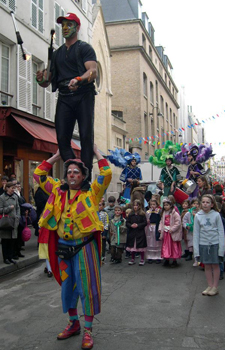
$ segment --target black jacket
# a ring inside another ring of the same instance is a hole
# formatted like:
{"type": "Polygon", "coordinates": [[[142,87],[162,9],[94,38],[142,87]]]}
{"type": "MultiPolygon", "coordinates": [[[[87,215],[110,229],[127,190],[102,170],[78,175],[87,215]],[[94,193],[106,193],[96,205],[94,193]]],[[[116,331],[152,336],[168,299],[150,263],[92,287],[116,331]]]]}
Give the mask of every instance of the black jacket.
{"type": "Polygon", "coordinates": [[[136,248],[146,248],[147,244],[145,232],[145,227],[147,224],[147,220],[145,215],[136,215],[132,212],[128,217],[126,223],[127,226],[129,230],[129,233],[127,239],[127,246],[130,248],[134,247],[135,238],[136,240],[136,248]],[[130,227],[133,223],[137,223],[139,227],[135,228],[130,227]]]}

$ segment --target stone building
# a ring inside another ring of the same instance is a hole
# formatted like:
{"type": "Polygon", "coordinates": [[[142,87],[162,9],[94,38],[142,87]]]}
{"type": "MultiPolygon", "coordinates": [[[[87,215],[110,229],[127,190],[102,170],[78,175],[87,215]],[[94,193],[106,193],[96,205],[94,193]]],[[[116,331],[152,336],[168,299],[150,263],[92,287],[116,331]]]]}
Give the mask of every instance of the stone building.
{"type": "MultiPolygon", "coordinates": [[[[98,1],[93,7],[93,33],[92,44],[97,56],[98,68],[98,77],[96,80],[96,86],[97,94],[95,102],[95,142],[104,155],[108,154],[108,149],[115,149],[115,147],[125,148],[126,124],[119,116],[112,113],[112,104],[111,102],[113,94],[111,88],[111,55],[107,33],[100,1],[98,1]]],[[[121,171],[122,170],[112,165],[113,175],[111,183],[107,191],[107,196],[114,195],[117,197],[122,188],[119,178],[121,171]]],[[[95,164],[93,168],[94,178],[98,170],[97,164],[95,164]]]]}
{"type": "Polygon", "coordinates": [[[152,154],[157,146],[160,147],[168,139],[178,142],[178,107],[177,96],[178,90],[172,77],[172,65],[167,55],[164,54],[164,49],[160,46],[156,47],[154,40],[154,29],[148,17],[147,13],[142,13],[142,5],[140,0],[101,0],[110,46],[112,58],[111,62],[112,88],[113,95],[112,100],[112,107],[113,113],[126,122],[128,134],[126,138],[130,138],[129,147],[131,151],[138,151],[141,155],[143,160],[148,159],[150,154],[152,154]]]}

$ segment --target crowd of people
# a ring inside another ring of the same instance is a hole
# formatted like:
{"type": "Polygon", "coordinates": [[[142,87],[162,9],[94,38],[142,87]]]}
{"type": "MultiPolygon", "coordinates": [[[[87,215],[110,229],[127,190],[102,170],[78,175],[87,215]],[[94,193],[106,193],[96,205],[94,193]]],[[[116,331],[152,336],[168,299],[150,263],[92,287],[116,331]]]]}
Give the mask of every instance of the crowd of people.
{"type": "Polygon", "coordinates": [[[2,176],[1,180],[2,186],[0,189],[0,220],[3,216],[11,219],[13,224],[13,228],[8,227],[6,226],[2,227],[3,219],[1,222],[0,232],[0,236],[2,248],[2,254],[4,263],[8,265],[11,264],[16,264],[16,261],[20,259],[25,257],[24,253],[25,247],[25,240],[27,240],[27,227],[37,224],[37,218],[36,211],[31,204],[27,202],[22,193],[21,184],[16,178],[16,174],[11,174],[10,178],[6,176],[2,176]]]}
{"type": "Polygon", "coordinates": [[[99,205],[100,218],[104,224],[104,230],[102,234],[103,249],[102,254],[102,262],[106,264],[106,242],[108,242],[108,252],[110,256],[110,264],[117,264],[122,263],[123,252],[126,258],[130,258],[128,265],[134,265],[140,255],[139,266],[143,266],[146,262],[150,264],[154,263],[173,268],[178,266],[180,259],[192,262],[194,267],[199,266],[205,270],[208,286],[201,294],[206,295],[218,295],[218,285],[219,279],[223,279],[224,263],[223,264],[224,252],[225,217],[225,197],[221,183],[209,184],[206,176],[201,175],[197,178],[198,190],[195,197],[185,200],[180,204],[176,203],[174,196],[167,191],[167,197],[163,193],[161,184],[159,181],[157,194],[153,194],[140,184],[138,180],[133,180],[131,184],[131,199],[129,203],[124,202],[121,192],[118,199],[113,196],[109,196],[107,207],[103,197],[99,205]]]}

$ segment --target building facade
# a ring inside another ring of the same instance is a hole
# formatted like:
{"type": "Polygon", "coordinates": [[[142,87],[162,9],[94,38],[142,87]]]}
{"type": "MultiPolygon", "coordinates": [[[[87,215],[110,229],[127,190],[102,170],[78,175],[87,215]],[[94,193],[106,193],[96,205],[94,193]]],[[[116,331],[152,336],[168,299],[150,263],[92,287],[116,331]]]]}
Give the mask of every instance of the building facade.
{"type": "MultiPolygon", "coordinates": [[[[41,88],[35,81],[36,72],[47,67],[48,59],[48,49],[51,37],[51,30],[55,29],[54,50],[64,43],[61,31],[61,26],[56,23],[56,18],[69,12],[75,12],[81,20],[81,27],[78,38],[90,43],[92,36],[92,0],[47,0],[0,0],[0,7],[1,22],[0,27],[0,62],[1,66],[0,87],[0,175],[16,173],[18,179],[22,184],[25,197],[30,200],[33,185],[32,178],[33,170],[42,159],[46,159],[58,149],[54,125],[54,119],[57,97],[57,93],[51,93],[51,86],[46,89],[41,88]],[[23,41],[23,49],[28,59],[24,60],[20,45],[18,45],[15,30],[10,12],[14,12],[17,28],[23,41]]],[[[75,141],[78,136],[78,130],[76,125],[74,132],[74,140],[72,144],[76,155],[79,156],[80,150],[75,141]]],[[[62,164],[53,171],[61,178],[63,172],[62,164]]]]}
{"type": "Polygon", "coordinates": [[[112,112],[126,122],[127,130],[128,147],[132,151],[138,151],[141,155],[143,160],[148,159],[157,147],[162,147],[166,140],[178,141],[178,107],[177,96],[178,90],[172,78],[172,66],[168,58],[164,53],[163,47],[156,47],[154,41],[154,29],[148,18],[147,14],[142,12],[141,0],[117,0],[113,1],[107,0],[101,0],[110,46],[112,57],[112,90],[113,94],[112,103],[112,112]]]}
{"type": "MultiPolygon", "coordinates": [[[[111,54],[108,37],[106,29],[101,5],[99,0],[93,7],[93,33],[92,44],[97,56],[98,70],[98,77],[96,80],[96,89],[97,93],[95,101],[95,142],[104,155],[108,154],[108,149],[115,149],[116,147],[125,148],[126,145],[125,140],[127,132],[126,131],[126,124],[120,116],[112,113],[112,96],[113,96],[111,84],[111,54]]],[[[113,173],[112,180],[107,191],[107,197],[114,194],[117,198],[118,192],[122,191],[122,186],[119,180],[121,169],[118,168],[111,165],[113,173]]],[[[93,177],[95,177],[98,172],[97,164],[94,164],[93,171],[93,177]]]]}

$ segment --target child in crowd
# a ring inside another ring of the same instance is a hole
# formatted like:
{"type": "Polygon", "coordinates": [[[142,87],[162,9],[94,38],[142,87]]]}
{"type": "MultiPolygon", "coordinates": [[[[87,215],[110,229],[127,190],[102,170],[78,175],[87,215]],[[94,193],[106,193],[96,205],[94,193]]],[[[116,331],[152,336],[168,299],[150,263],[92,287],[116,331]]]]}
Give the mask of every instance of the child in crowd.
{"type": "Polygon", "coordinates": [[[183,255],[180,257],[185,258],[187,258],[189,254],[188,246],[187,241],[187,232],[186,228],[183,227],[183,219],[185,215],[188,211],[190,208],[190,201],[191,200],[187,199],[183,201],[182,206],[181,220],[182,224],[182,237],[184,241],[185,245],[185,251],[183,255]]]}
{"type": "Polygon", "coordinates": [[[194,251],[195,257],[202,262],[205,266],[205,273],[208,285],[208,286],[202,293],[202,295],[206,295],[213,296],[218,294],[218,285],[220,273],[219,262],[223,261],[224,253],[224,231],[222,222],[216,203],[214,196],[209,194],[207,194],[202,196],[201,203],[201,210],[196,214],[194,222],[194,234],[193,232],[194,251]]]}
{"type": "Polygon", "coordinates": [[[179,215],[180,215],[180,212],[177,206],[176,205],[176,201],[173,195],[169,195],[168,198],[172,203],[174,206],[174,208],[179,215]]]}
{"type": "Polygon", "coordinates": [[[135,253],[139,251],[141,255],[141,259],[138,265],[142,266],[145,264],[144,255],[146,250],[147,244],[145,232],[145,226],[147,225],[147,221],[145,213],[139,200],[134,200],[133,204],[133,208],[127,219],[126,224],[129,231],[127,242],[127,251],[130,251],[132,257],[130,263],[129,261],[129,265],[131,265],[135,264],[135,253]]]}
{"type": "Polygon", "coordinates": [[[181,258],[182,251],[181,247],[182,233],[182,228],[180,215],[176,211],[173,204],[169,198],[165,198],[163,201],[163,205],[162,216],[159,226],[160,235],[159,239],[162,240],[162,248],[161,255],[165,260],[163,266],[169,266],[169,259],[174,259],[170,267],[178,267],[177,260],[181,258]]]}
{"type": "Polygon", "coordinates": [[[126,220],[123,218],[122,213],[122,208],[118,205],[116,205],[114,211],[115,209],[115,214],[113,219],[111,220],[110,225],[111,250],[111,262],[114,263],[121,263],[122,261],[122,255],[125,247],[127,235],[126,220]]]}
{"type": "MultiPolygon", "coordinates": [[[[189,261],[193,260],[192,259],[193,253],[193,235],[194,219],[197,212],[199,211],[200,207],[200,203],[199,199],[195,198],[194,197],[191,201],[191,207],[185,215],[183,219],[183,228],[187,230],[187,237],[188,255],[186,259],[184,260],[189,261]]],[[[198,262],[196,260],[193,265],[194,267],[198,266],[198,262]]]]}
{"type": "MultiPolygon", "coordinates": [[[[127,208],[125,211],[126,219],[126,221],[128,217],[132,210],[132,208],[128,207],[127,208]]],[[[126,249],[126,252],[125,259],[128,259],[130,256],[130,251],[129,253],[126,249]]],[[[127,242],[129,233],[129,229],[127,226],[127,234],[126,247],[127,249],[127,242]]]]}
{"type": "Polygon", "coordinates": [[[162,243],[159,239],[160,235],[158,231],[159,223],[161,219],[161,215],[160,214],[161,210],[159,208],[156,200],[152,199],[151,201],[150,199],[149,205],[150,209],[146,212],[147,222],[148,224],[145,229],[146,232],[147,244],[146,258],[150,264],[155,260],[157,264],[161,262],[161,249],[162,243]]]}
{"type": "Polygon", "coordinates": [[[157,204],[157,208],[162,209],[160,202],[161,201],[160,197],[161,198],[159,194],[156,194],[152,195],[152,198],[150,198],[156,200],[157,204]]]}
{"type": "MultiPolygon", "coordinates": [[[[110,196],[108,199],[108,206],[105,207],[105,211],[106,211],[108,215],[109,223],[109,225],[111,221],[114,216],[114,212],[116,199],[114,196],[110,196]]],[[[110,247],[110,235],[107,239],[107,240],[109,247],[109,254],[111,250],[110,247]]]]}
{"type": "Polygon", "coordinates": [[[99,215],[100,219],[102,222],[104,226],[104,230],[102,232],[102,261],[104,264],[106,257],[105,259],[106,242],[108,235],[108,229],[109,221],[107,212],[104,209],[105,204],[104,203],[102,200],[99,204],[99,215]]]}

